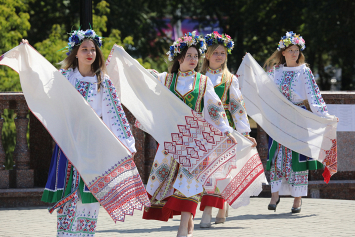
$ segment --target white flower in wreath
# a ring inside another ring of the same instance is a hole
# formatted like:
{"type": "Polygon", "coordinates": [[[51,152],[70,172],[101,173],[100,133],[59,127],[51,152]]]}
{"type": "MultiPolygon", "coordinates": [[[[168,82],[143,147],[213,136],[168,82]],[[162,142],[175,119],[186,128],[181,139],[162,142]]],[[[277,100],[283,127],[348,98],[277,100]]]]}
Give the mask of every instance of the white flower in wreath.
{"type": "Polygon", "coordinates": [[[80,31],[79,30],[77,34],[81,42],[83,40],[85,36],[85,32],[81,30],[80,31]]]}
{"type": "Polygon", "coordinates": [[[280,41],[280,48],[285,48],[285,45],[283,41],[280,41]]]}

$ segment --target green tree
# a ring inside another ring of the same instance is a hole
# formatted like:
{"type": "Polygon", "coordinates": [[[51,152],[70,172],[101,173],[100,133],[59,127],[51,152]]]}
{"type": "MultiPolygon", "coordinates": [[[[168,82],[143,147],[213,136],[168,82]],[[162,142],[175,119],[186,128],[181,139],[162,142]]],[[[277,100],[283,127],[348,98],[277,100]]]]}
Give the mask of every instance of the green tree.
{"type": "Polygon", "coordinates": [[[53,65],[59,68],[60,66],[58,63],[63,60],[64,50],[64,49],[67,45],[67,42],[63,39],[63,35],[65,35],[65,30],[63,30],[61,26],[57,24],[56,24],[52,26],[52,31],[48,38],[44,40],[41,42],[36,43],[34,46],[40,54],[41,54],[53,65]]]}
{"type": "Polygon", "coordinates": [[[60,25],[64,32],[70,32],[74,29],[76,29],[79,27],[80,9],[80,1],[76,0],[62,0],[58,1],[48,0],[29,0],[27,12],[28,11],[30,15],[31,30],[27,33],[29,34],[28,38],[31,44],[35,45],[35,43],[40,42],[49,37],[52,32],[53,25],[60,25]]]}
{"type": "MultiPolygon", "coordinates": [[[[29,14],[26,13],[27,7],[26,1],[14,0],[0,0],[0,49],[1,53],[5,53],[12,48],[18,45],[21,39],[27,36],[27,32],[30,28],[29,18],[29,14]]],[[[4,120],[2,132],[2,140],[6,155],[6,161],[5,163],[6,169],[11,169],[13,164],[12,157],[13,152],[16,142],[16,130],[14,120],[16,114],[12,111],[5,109],[2,117],[4,120]]],[[[0,66],[0,91],[21,91],[21,87],[17,73],[11,69],[5,66],[0,66]]]]}
{"type": "Polygon", "coordinates": [[[166,16],[169,7],[170,1],[156,0],[147,1],[141,0],[123,0],[119,1],[111,0],[106,0],[110,5],[110,13],[108,16],[108,20],[107,25],[109,32],[113,29],[118,29],[122,32],[122,37],[133,36],[134,47],[128,48],[128,52],[135,57],[140,58],[145,58],[149,56],[155,57],[163,55],[167,50],[171,39],[167,39],[162,31],[166,26],[162,19],[166,16]]]}
{"type": "MultiPolygon", "coordinates": [[[[0,46],[0,50],[2,54],[6,52],[12,48],[18,45],[21,39],[22,38],[27,36],[27,32],[30,28],[29,18],[29,14],[25,12],[27,8],[27,4],[22,1],[18,0],[0,0],[0,39],[1,37],[0,46]]],[[[5,66],[0,66],[0,91],[21,91],[21,87],[19,81],[17,73],[5,66]]]]}

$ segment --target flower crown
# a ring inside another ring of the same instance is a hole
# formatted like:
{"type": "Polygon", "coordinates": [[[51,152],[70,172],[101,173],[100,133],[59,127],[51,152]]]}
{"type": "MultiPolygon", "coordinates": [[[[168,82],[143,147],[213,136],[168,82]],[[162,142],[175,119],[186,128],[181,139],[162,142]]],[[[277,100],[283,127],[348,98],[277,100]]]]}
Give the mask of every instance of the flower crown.
{"type": "Polygon", "coordinates": [[[224,34],[220,35],[217,31],[213,31],[215,32],[206,35],[205,38],[206,43],[208,47],[213,45],[214,44],[221,44],[225,46],[227,48],[228,54],[230,54],[234,47],[234,43],[230,36],[226,34],[224,34]]]}
{"type": "Polygon", "coordinates": [[[206,46],[204,38],[202,36],[198,36],[196,35],[196,31],[186,33],[185,36],[181,37],[177,40],[170,46],[169,50],[166,54],[168,55],[168,59],[169,61],[173,61],[174,57],[181,53],[185,48],[194,45],[197,47],[200,52],[201,56],[204,56],[205,50],[206,52],[206,46]]]}
{"type": "Polygon", "coordinates": [[[74,30],[71,34],[70,32],[70,36],[68,40],[69,41],[68,44],[67,49],[68,47],[68,51],[67,55],[69,55],[74,47],[81,44],[82,43],[84,39],[93,39],[100,48],[102,44],[102,37],[98,36],[95,32],[94,30],[89,29],[85,31],[81,30],[74,30]]]}
{"type": "Polygon", "coordinates": [[[305,44],[305,40],[302,37],[302,36],[296,34],[291,31],[290,32],[286,32],[286,36],[281,37],[281,39],[279,42],[277,50],[279,51],[282,49],[291,45],[297,45],[299,46],[301,51],[302,51],[306,48],[305,44]]]}

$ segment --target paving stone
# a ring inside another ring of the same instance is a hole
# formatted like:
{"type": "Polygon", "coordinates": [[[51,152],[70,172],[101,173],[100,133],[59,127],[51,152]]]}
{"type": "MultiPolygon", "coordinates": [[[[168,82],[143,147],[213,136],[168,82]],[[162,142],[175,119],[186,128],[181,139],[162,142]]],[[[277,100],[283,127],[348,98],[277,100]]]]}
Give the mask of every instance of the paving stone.
{"type": "MultiPolygon", "coordinates": [[[[297,214],[290,213],[293,202],[293,198],[282,198],[276,212],[267,210],[267,206],[269,202],[269,198],[252,198],[249,205],[238,209],[229,209],[229,216],[224,224],[214,224],[208,229],[202,229],[198,226],[201,220],[202,212],[198,211],[194,222],[195,226],[194,237],[203,237],[216,236],[220,237],[239,236],[310,236],[314,237],[337,236],[354,236],[355,230],[355,201],[351,200],[317,199],[303,199],[303,204],[301,213],[297,214]]],[[[56,214],[49,214],[46,208],[40,207],[28,207],[24,208],[0,208],[0,237],[34,236],[43,237],[56,236],[56,214]]],[[[99,216],[96,237],[108,237],[119,236],[136,237],[146,236],[153,237],[168,236],[175,237],[178,229],[180,217],[178,216],[167,222],[142,219],[142,211],[135,211],[133,216],[126,216],[125,222],[117,222],[116,225],[102,207],[99,216]]],[[[213,209],[213,217],[217,214],[217,209],[213,209]]],[[[216,219],[212,218],[213,224],[216,219]]]]}

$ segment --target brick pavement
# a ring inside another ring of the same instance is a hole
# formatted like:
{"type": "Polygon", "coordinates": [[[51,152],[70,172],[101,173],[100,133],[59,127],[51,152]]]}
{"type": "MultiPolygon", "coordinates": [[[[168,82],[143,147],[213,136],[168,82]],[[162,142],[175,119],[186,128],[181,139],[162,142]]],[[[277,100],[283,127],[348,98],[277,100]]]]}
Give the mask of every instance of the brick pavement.
{"type": "MultiPolygon", "coordinates": [[[[303,199],[302,213],[298,214],[291,214],[290,210],[293,202],[291,198],[282,198],[276,213],[267,209],[269,198],[252,198],[249,205],[235,210],[231,208],[226,224],[212,225],[211,229],[199,229],[199,223],[201,219],[202,213],[198,211],[194,222],[195,226],[194,237],[216,236],[220,237],[239,236],[319,236],[325,237],[330,236],[355,236],[355,201],[346,200],[322,199],[303,199]]],[[[56,214],[49,214],[45,208],[32,207],[34,208],[4,208],[0,209],[0,236],[12,237],[16,236],[55,236],[56,226],[56,214]]],[[[127,236],[131,237],[144,236],[176,236],[179,223],[179,217],[176,217],[168,222],[161,222],[141,219],[142,211],[135,211],[134,216],[127,216],[125,222],[115,224],[101,207],[99,217],[96,237],[127,236]]],[[[214,209],[213,216],[218,212],[214,209]]]]}

